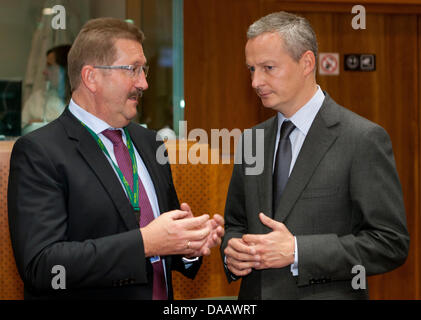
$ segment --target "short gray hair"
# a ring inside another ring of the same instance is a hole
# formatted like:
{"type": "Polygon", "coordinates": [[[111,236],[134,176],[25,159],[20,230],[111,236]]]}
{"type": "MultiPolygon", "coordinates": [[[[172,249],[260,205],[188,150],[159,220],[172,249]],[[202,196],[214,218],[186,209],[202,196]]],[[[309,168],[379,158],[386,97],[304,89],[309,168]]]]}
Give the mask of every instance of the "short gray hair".
{"type": "Polygon", "coordinates": [[[308,20],[303,17],[282,11],[280,12],[275,12],[261,18],[253,23],[248,29],[247,33],[247,37],[249,40],[267,32],[274,33],[279,33],[285,44],[285,48],[293,59],[298,62],[304,53],[309,50],[313,52],[316,59],[316,63],[317,65],[318,50],[318,46],[315,33],[308,20]]]}

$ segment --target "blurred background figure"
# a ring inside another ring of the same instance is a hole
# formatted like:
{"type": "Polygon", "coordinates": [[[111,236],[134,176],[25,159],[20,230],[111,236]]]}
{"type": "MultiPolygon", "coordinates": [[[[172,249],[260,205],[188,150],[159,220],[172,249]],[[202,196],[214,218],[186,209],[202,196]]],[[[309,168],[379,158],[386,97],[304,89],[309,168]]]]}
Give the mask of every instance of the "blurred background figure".
{"type": "Polygon", "coordinates": [[[67,56],[71,46],[69,45],[61,45],[49,49],[46,54],[46,66],[43,73],[45,77],[46,83],[45,89],[38,90],[32,93],[24,105],[22,112],[22,134],[25,134],[36,129],[57,118],[65,108],[69,101],[70,94],[70,90],[67,72],[67,56]]]}

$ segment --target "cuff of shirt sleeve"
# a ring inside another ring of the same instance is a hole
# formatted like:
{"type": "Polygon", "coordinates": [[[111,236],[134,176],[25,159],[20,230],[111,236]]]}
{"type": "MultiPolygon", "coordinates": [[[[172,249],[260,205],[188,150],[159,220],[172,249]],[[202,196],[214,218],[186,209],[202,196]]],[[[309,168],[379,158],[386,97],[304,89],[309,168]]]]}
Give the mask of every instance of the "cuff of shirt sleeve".
{"type": "Polygon", "coordinates": [[[236,281],[240,278],[235,275],[228,269],[226,261],[226,256],[224,256],[224,267],[228,272],[230,276],[230,278],[234,281],[236,281]]]}
{"type": "Polygon", "coordinates": [[[199,257],[196,257],[191,259],[183,257],[182,256],[182,260],[185,265],[185,269],[186,269],[190,268],[193,264],[195,262],[199,260],[199,257]]]}
{"type": "Polygon", "coordinates": [[[182,259],[185,264],[190,263],[191,263],[195,262],[199,260],[199,257],[191,258],[191,259],[184,257],[182,257],[182,259]]]}
{"type": "Polygon", "coordinates": [[[295,243],[294,258],[294,262],[295,263],[291,264],[291,271],[293,276],[298,276],[298,253],[297,240],[295,236],[294,238],[295,243]]]}

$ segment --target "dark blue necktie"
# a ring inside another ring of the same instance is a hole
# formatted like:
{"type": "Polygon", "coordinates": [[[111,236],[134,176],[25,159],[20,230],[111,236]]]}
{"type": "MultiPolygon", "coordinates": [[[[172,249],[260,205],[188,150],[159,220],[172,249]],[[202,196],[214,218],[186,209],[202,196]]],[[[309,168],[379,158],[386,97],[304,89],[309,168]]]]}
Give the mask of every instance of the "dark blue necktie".
{"type": "Polygon", "coordinates": [[[281,126],[280,133],[280,137],[276,154],[275,161],[275,166],[273,174],[273,215],[274,215],[279,204],[280,199],[283,191],[287,183],[289,176],[290,167],[292,158],[292,150],[291,143],[289,137],[291,133],[295,128],[294,124],[290,121],[285,120],[281,126]]]}

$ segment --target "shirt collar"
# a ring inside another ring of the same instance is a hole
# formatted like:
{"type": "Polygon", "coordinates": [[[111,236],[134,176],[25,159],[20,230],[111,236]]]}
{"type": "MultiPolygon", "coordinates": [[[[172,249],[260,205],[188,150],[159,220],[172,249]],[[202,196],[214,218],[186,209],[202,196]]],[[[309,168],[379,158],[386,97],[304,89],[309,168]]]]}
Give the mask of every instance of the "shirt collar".
{"type": "Polygon", "coordinates": [[[321,107],[325,98],[324,94],[320,87],[321,86],[317,86],[318,89],[311,99],[302,107],[291,117],[289,119],[284,117],[282,113],[278,112],[278,132],[280,127],[284,120],[290,120],[295,126],[297,128],[306,136],[308,132],[314,119],[321,107]]]}
{"type": "Polygon", "coordinates": [[[82,122],[91,129],[94,133],[98,135],[107,129],[115,129],[105,122],[87,111],[75,103],[73,99],[71,99],[69,105],[69,110],[78,120],[82,122]]]}

